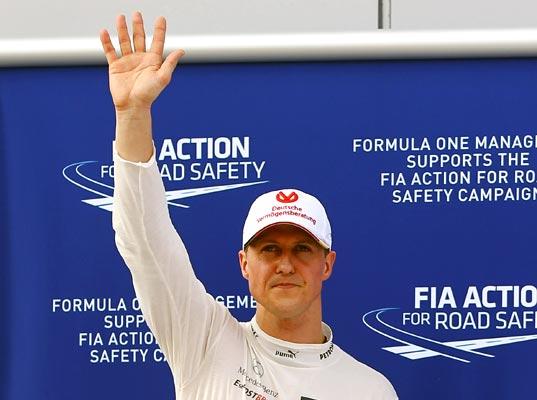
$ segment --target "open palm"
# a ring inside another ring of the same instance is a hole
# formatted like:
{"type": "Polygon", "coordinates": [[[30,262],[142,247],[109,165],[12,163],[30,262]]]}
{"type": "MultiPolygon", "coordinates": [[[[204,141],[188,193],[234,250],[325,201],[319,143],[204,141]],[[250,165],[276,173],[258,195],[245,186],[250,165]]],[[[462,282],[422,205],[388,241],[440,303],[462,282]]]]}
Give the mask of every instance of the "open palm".
{"type": "Polygon", "coordinates": [[[183,50],[173,51],[163,62],[163,55],[166,27],[166,20],[160,16],[155,23],[153,39],[150,49],[146,52],[144,26],[141,14],[137,12],[133,16],[133,30],[132,45],[124,15],[119,16],[116,22],[121,52],[121,57],[117,55],[109,34],[106,30],[101,31],[100,38],[109,66],[110,89],[115,107],[119,110],[134,108],[149,108],[154,101],[170,81],[173,71],[184,52],[183,50]]]}

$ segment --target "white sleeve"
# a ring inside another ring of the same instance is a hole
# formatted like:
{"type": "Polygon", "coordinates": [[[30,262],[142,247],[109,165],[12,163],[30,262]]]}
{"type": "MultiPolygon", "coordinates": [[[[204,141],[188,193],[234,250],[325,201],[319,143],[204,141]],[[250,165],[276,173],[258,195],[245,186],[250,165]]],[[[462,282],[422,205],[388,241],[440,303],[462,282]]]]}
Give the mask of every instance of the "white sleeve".
{"type": "Polygon", "coordinates": [[[113,225],[117,247],[131,272],[134,286],[145,320],[155,336],[161,349],[167,358],[177,384],[183,386],[197,373],[207,354],[218,340],[224,326],[235,321],[229,312],[206,292],[202,284],[195,276],[186,250],[182,241],[171,222],[165,197],[165,189],[154,156],[146,163],[135,163],[124,160],[114,151],[114,169],[115,183],[113,213],[113,225]]]}

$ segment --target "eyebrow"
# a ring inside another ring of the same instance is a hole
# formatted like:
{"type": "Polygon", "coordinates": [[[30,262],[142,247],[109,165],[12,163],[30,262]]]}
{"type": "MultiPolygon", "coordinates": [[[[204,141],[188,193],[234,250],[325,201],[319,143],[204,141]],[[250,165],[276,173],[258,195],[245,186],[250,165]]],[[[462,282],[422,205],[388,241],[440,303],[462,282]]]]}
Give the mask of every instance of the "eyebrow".
{"type": "MultiPolygon", "coordinates": [[[[268,244],[279,244],[279,241],[278,241],[274,239],[262,237],[259,237],[251,243],[251,245],[268,244]]],[[[314,239],[310,237],[306,237],[306,238],[298,240],[292,243],[295,244],[293,245],[307,243],[313,245],[319,244],[314,239]]]]}

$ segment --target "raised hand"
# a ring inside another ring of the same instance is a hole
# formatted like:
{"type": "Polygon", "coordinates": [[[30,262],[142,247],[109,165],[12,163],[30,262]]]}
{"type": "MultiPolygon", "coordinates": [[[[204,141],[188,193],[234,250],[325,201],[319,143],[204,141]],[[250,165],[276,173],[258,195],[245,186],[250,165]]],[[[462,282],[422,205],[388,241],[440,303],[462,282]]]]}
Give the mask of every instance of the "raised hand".
{"type": "Polygon", "coordinates": [[[146,50],[146,40],[142,15],[138,12],[133,14],[132,43],[127,26],[125,16],[121,15],[117,17],[116,23],[121,53],[118,57],[107,30],[100,31],[100,38],[109,67],[110,89],[115,107],[118,111],[130,109],[149,109],[154,101],[170,81],[173,71],[184,52],[183,50],[177,50],[173,52],[163,61],[163,56],[166,28],[166,20],[161,16],[155,22],[153,38],[150,49],[146,50]]]}
{"type": "Polygon", "coordinates": [[[128,161],[143,162],[149,160],[153,152],[151,120],[151,106],[154,101],[171,80],[172,73],[183,54],[183,50],[173,51],[163,62],[163,53],[166,29],[166,20],[160,16],[155,23],[153,39],[150,49],[146,50],[146,42],[143,20],[140,13],[136,12],[133,16],[133,36],[131,41],[124,15],[117,16],[117,28],[120,45],[121,56],[118,56],[106,30],[101,30],[100,37],[109,66],[110,89],[116,110],[116,149],[119,155],[128,161]]]}

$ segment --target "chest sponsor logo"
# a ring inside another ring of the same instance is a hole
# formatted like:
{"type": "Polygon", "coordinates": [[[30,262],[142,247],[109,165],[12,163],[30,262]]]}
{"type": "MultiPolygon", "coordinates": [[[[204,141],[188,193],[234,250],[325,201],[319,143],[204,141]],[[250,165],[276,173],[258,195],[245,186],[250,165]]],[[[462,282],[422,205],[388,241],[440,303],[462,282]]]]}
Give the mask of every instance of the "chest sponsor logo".
{"type": "MultiPolygon", "coordinates": [[[[246,392],[246,396],[252,396],[252,398],[261,400],[264,399],[268,399],[264,396],[268,396],[275,399],[278,398],[279,394],[275,389],[270,388],[261,381],[261,376],[257,378],[249,375],[246,369],[240,366],[237,371],[240,376],[240,379],[235,380],[234,385],[242,389],[246,392]],[[251,389],[251,387],[255,387],[257,389],[251,389]]],[[[261,371],[261,375],[265,372],[262,372],[263,368],[261,364],[258,360],[253,360],[253,365],[252,367],[255,373],[257,374],[256,370],[261,371]]]]}
{"type": "Polygon", "coordinates": [[[261,363],[257,360],[253,360],[252,364],[252,368],[255,374],[259,376],[260,377],[262,377],[264,373],[264,369],[261,363]]]}
{"type": "Polygon", "coordinates": [[[496,346],[513,345],[537,339],[537,287],[530,285],[495,285],[483,286],[472,285],[464,287],[414,287],[414,308],[404,310],[400,308],[381,308],[370,311],[363,315],[362,320],[365,325],[374,332],[400,344],[396,346],[382,347],[387,351],[413,361],[417,361],[435,357],[466,363],[483,359],[492,359],[496,356],[490,352],[496,346]],[[458,334],[465,339],[457,339],[458,334]],[[481,351],[486,348],[491,350],[481,351]]]}
{"type": "Polygon", "coordinates": [[[251,389],[244,383],[243,383],[238,379],[234,381],[233,385],[243,390],[247,398],[251,398],[257,400],[267,400],[267,398],[261,394],[252,389],[251,389]]]}

